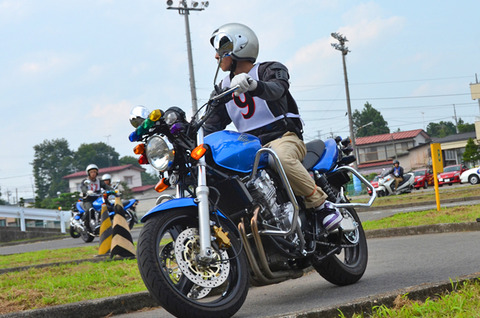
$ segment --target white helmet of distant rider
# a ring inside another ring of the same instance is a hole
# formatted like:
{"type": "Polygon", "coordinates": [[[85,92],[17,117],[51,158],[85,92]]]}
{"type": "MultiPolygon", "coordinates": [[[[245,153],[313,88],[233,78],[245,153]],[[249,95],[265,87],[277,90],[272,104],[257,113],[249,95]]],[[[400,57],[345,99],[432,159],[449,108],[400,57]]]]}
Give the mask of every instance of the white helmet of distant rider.
{"type": "Polygon", "coordinates": [[[86,173],[88,177],[89,175],[89,171],[93,169],[95,169],[98,175],[98,170],[99,170],[98,166],[94,164],[89,164],[86,169],[86,173]]]}
{"type": "Polygon", "coordinates": [[[111,175],[109,174],[104,174],[101,179],[101,180],[105,181],[106,180],[110,180],[111,182],[111,175]]]}

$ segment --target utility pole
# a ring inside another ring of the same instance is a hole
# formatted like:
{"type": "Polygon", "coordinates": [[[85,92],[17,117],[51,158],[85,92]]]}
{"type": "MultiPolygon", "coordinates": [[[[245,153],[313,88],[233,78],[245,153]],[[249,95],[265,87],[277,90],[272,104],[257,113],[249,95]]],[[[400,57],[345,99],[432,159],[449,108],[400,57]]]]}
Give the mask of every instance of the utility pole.
{"type": "Polygon", "coordinates": [[[455,104],[453,104],[454,114],[455,126],[457,135],[459,133],[458,126],[458,124],[456,112],[455,104]]]}
{"type": "MultiPolygon", "coordinates": [[[[357,133],[360,129],[368,126],[373,124],[373,122],[370,122],[366,124],[361,126],[354,129],[354,134],[355,140],[357,137],[357,133]]],[[[357,148],[354,148],[355,154],[358,162],[360,162],[360,157],[359,152],[357,148]]]]}
{"type": "Polygon", "coordinates": [[[192,104],[192,116],[196,115],[197,109],[197,99],[195,83],[195,77],[194,73],[192,51],[191,44],[190,31],[189,20],[188,16],[190,11],[202,11],[209,6],[209,1],[202,1],[199,7],[199,2],[195,1],[191,1],[191,7],[187,6],[187,1],[183,0],[180,0],[178,7],[172,7],[174,1],[170,0],[167,0],[167,9],[178,10],[179,14],[184,16],[185,20],[185,26],[187,45],[188,62],[190,78],[190,85],[192,104]]]}
{"type": "MultiPolygon", "coordinates": [[[[352,114],[351,109],[349,89],[347,72],[346,65],[345,56],[350,52],[346,46],[345,47],[345,42],[349,42],[346,37],[336,32],[330,34],[335,39],[339,41],[339,43],[333,43],[331,44],[335,49],[340,51],[342,54],[343,69],[344,75],[346,95],[349,126],[350,137],[352,144],[353,149],[356,149],[356,146],[354,132],[352,114]]],[[[356,161],[353,162],[355,170],[358,166],[356,161]]]]}

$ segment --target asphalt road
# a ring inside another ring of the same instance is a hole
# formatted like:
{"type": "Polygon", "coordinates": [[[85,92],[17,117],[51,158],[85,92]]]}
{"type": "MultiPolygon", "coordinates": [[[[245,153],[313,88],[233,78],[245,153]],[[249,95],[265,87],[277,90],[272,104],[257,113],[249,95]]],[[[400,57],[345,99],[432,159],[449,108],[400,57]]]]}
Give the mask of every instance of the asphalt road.
{"type": "MultiPolygon", "coordinates": [[[[463,232],[459,233],[435,234],[375,239],[368,239],[369,251],[369,261],[367,270],[363,278],[356,284],[350,286],[338,287],[327,282],[314,271],[299,279],[283,282],[279,284],[261,287],[252,287],[243,306],[234,317],[269,317],[287,315],[288,313],[301,312],[332,306],[339,306],[359,298],[378,295],[400,289],[425,283],[431,283],[447,281],[461,276],[480,272],[480,232],[463,232]]],[[[118,317],[153,318],[174,317],[163,309],[137,312],[114,316],[118,317]]]]}

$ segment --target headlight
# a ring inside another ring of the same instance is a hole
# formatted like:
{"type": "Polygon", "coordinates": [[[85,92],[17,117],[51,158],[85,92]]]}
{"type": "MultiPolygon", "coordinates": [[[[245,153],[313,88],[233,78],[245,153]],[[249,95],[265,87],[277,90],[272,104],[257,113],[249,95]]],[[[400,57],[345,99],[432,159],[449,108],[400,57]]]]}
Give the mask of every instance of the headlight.
{"type": "Polygon", "coordinates": [[[108,196],[108,202],[112,205],[116,204],[115,203],[115,195],[111,194],[108,196]]]}
{"type": "Polygon", "coordinates": [[[178,114],[172,111],[167,111],[165,115],[165,120],[166,124],[171,125],[175,123],[178,119],[178,114]]]}
{"type": "Polygon", "coordinates": [[[164,171],[168,169],[173,164],[174,158],[174,152],[173,145],[165,138],[157,135],[151,137],[147,140],[146,147],[146,154],[148,161],[152,166],[154,168],[159,171],[164,171]]]}

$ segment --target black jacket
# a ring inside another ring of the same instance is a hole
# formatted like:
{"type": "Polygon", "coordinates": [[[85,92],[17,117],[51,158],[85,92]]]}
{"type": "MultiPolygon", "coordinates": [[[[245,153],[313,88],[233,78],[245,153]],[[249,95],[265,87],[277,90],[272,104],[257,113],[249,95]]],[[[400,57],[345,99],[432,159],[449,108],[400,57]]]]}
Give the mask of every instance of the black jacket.
{"type": "MultiPolygon", "coordinates": [[[[289,76],[287,68],[282,64],[278,62],[264,62],[259,65],[258,74],[259,78],[257,88],[253,91],[245,93],[261,98],[266,101],[269,108],[273,115],[278,116],[288,113],[299,114],[297,105],[289,91],[289,76]]],[[[273,123],[251,131],[246,132],[260,138],[262,145],[282,136],[285,132],[290,131],[295,132],[301,140],[303,131],[301,120],[297,118],[289,118],[285,117],[273,123]]],[[[224,104],[217,106],[216,113],[209,117],[204,124],[205,135],[209,134],[213,132],[225,129],[226,126],[232,122],[224,104]]],[[[232,71],[230,78],[234,76],[232,71]]]]}
{"type": "MultiPolygon", "coordinates": [[[[399,173],[398,177],[404,178],[403,177],[404,171],[403,167],[399,166],[399,173]]],[[[392,167],[389,171],[388,173],[394,175],[394,171],[395,167],[392,167]]]]}

